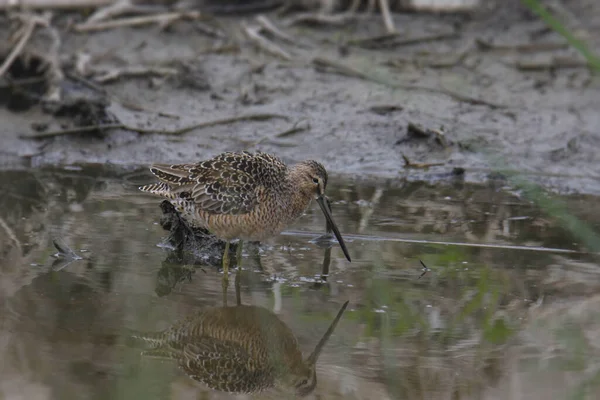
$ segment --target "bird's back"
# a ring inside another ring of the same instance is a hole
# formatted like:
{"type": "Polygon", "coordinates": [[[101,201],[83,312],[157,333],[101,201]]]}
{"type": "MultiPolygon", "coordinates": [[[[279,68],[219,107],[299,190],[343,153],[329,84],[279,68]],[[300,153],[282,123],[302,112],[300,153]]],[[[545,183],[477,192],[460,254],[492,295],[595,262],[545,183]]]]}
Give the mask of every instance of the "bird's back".
{"type": "Polygon", "coordinates": [[[205,212],[215,214],[243,214],[252,211],[260,200],[260,189],[275,190],[285,179],[287,167],[279,158],[265,153],[252,154],[247,152],[225,152],[211,159],[194,164],[180,164],[176,165],[156,164],[152,165],[150,170],[159,179],[159,183],[143,186],[139,189],[143,191],[154,193],[173,200],[192,200],[199,209],[205,212]]]}
{"type": "Polygon", "coordinates": [[[227,240],[241,238],[246,240],[261,241],[278,233],[303,211],[303,207],[290,208],[288,204],[294,191],[293,185],[289,181],[289,171],[286,165],[277,157],[264,153],[251,154],[247,152],[233,153],[228,151],[209,160],[193,164],[168,165],[156,164],[149,169],[159,179],[158,183],[139,187],[143,191],[153,193],[168,198],[185,219],[193,226],[205,228],[220,238],[227,240]]]}

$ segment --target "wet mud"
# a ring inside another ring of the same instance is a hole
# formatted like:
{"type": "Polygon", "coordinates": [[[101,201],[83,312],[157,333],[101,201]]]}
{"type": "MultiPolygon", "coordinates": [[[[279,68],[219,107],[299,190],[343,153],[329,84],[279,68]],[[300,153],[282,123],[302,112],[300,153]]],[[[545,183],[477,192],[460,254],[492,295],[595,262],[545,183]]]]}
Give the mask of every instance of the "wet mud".
{"type": "MultiPolygon", "coordinates": [[[[284,33],[296,39],[292,44],[266,34],[285,54],[271,55],[244,34],[244,28],[257,26],[257,13],[222,14],[207,20],[178,20],[164,29],[151,25],[80,33],[71,28],[85,18],[79,13],[57,14],[51,23],[61,40],[54,61],[47,56],[56,40],[40,27],[22,57],[12,65],[0,84],[0,122],[3,135],[0,168],[9,169],[88,162],[105,164],[144,165],[154,162],[188,162],[204,159],[226,150],[260,150],[277,154],[289,162],[310,158],[321,160],[331,172],[350,177],[445,181],[460,177],[468,182],[485,182],[515,171],[544,186],[563,192],[600,193],[599,135],[600,88],[597,79],[585,66],[579,54],[517,1],[490,3],[476,12],[455,14],[393,13],[400,35],[386,37],[379,14],[359,13],[357,18],[337,25],[285,24],[297,15],[293,10],[285,17],[266,10],[264,15],[284,33]],[[62,76],[47,65],[59,65],[62,76]]],[[[585,0],[565,5],[571,23],[576,22],[594,50],[600,30],[594,20],[600,7],[585,0]]],[[[11,31],[7,18],[2,16],[0,35],[6,39],[11,31]]],[[[6,57],[11,48],[0,49],[6,57]]]]}

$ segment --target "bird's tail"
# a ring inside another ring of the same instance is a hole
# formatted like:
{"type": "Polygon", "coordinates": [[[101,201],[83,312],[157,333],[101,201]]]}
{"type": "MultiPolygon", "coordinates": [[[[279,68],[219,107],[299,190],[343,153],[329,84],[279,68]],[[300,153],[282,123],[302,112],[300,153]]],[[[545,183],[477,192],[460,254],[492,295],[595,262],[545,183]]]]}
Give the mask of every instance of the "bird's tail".
{"type": "Polygon", "coordinates": [[[157,178],[162,182],[164,182],[172,186],[179,186],[188,184],[192,182],[190,178],[190,171],[194,166],[190,164],[169,165],[165,164],[153,164],[150,168],[150,172],[157,178]]]}
{"type": "Polygon", "coordinates": [[[122,333],[125,339],[124,344],[128,347],[146,347],[155,348],[163,345],[167,342],[162,332],[145,332],[126,329],[122,333]]]}
{"type": "Polygon", "coordinates": [[[155,183],[142,186],[139,187],[139,190],[157,195],[164,197],[168,199],[175,199],[178,197],[176,193],[173,193],[172,188],[167,184],[163,182],[158,182],[160,183],[155,183]]]}

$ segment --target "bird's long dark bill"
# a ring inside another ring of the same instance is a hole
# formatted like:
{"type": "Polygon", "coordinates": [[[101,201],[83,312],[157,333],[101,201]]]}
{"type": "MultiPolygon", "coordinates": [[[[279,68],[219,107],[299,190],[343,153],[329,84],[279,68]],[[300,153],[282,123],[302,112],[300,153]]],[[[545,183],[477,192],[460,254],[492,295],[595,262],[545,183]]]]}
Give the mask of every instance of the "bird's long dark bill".
{"type": "Polygon", "coordinates": [[[325,197],[320,195],[317,199],[317,202],[322,210],[335,235],[335,236],[339,243],[341,247],[346,258],[351,262],[351,259],[344,241],[339,230],[336,225],[329,209],[325,203],[325,197]]]}
{"type": "Polygon", "coordinates": [[[307,363],[312,365],[316,364],[321,351],[334,331],[337,325],[349,303],[349,301],[346,301],[341,308],[338,313],[336,317],[313,351],[307,359],[307,363]]]}

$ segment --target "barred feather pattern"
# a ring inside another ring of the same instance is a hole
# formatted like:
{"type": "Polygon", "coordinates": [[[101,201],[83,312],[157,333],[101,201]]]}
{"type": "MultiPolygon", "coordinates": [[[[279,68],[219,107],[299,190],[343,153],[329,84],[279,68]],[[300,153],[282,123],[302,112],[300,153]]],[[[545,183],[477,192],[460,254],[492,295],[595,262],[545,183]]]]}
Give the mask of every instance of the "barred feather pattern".
{"type": "Polygon", "coordinates": [[[173,359],[177,360],[180,367],[187,375],[213,389],[234,393],[255,393],[273,386],[278,379],[287,374],[306,374],[296,338],[288,327],[274,314],[265,308],[254,306],[239,306],[235,307],[217,307],[204,310],[174,324],[163,332],[149,333],[136,333],[135,337],[144,340],[155,349],[144,352],[145,355],[173,359]]]}
{"type": "Polygon", "coordinates": [[[323,189],[327,183],[327,172],[320,163],[310,160],[289,168],[277,157],[266,153],[226,152],[211,159],[194,164],[179,164],[175,165],[153,164],[149,170],[159,179],[158,183],[142,186],[140,190],[167,198],[191,225],[207,229],[220,238],[227,240],[239,238],[260,241],[279,233],[305,211],[317,191],[312,176],[318,176],[323,180],[323,189]]]}
{"type": "Polygon", "coordinates": [[[209,160],[193,164],[168,165],[160,164],[153,165],[149,170],[162,182],[158,184],[143,186],[141,190],[161,195],[173,199],[178,198],[192,200],[202,211],[213,214],[226,214],[231,215],[244,214],[253,210],[259,202],[261,190],[276,188],[285,178],[288,169],[286,165],[277,157],[264,153],[253,154],[246,152],[237,153],[225,152],[209,160]]]}

